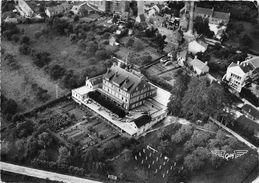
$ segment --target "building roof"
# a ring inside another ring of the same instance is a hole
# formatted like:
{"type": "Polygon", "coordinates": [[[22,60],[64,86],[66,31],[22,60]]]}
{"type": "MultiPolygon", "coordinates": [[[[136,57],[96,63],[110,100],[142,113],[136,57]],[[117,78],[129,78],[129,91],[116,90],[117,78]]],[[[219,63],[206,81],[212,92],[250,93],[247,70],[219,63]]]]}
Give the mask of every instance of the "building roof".
{"type": "Polygon", "coordinates": [[[103,75],[100,75],[89,79],[90,83],[93,85],[98,85],[96,84],[102,83],[103,75]]]}
{"type": "Polygon", "coordinates": [[[238,124],[242,126],[246,129],[250,131],[259,131],[259,123],[256,122],[248,118],[243,115],[241,116],[236,120],[238,124]]]}
{"type": "Polygon", "coordinates": [[[234,67],[238,66],[238,64],[233,62],[227,67],[234,67]]]}
{"type": "Polygon", "coordinates": [[[199,7],[195,7],[195,14],[204,14],[210,16],[212,16],[213,12],[213,7],[212,9],[199,7]]]}
{"type": "Polygon", "coordinates": [[[190,65],[201,70],[205,67],[209,67],[207,65],[207,63],[205,63],[200,60],[196,58],[195,59],[191,59],[189,62],[190,65]]]}
{"type": "Polygon", "coordinates": [[[254,69],[250,62],[243,62],[240,64],[240,68],[246,73],[247,73],[254,70],[254,69]]]}
{"type": "Polygon", "coordinates": [[[147,82],[143,80],[138,76],[116,65],[114,65],[104,74],[104,78],[109,81],[112,82],[122,89],[128,92],[128,93],[132,93],[138,86],[140,91],[141,89],[141,88],[144,84],[148,84],[147,82]]]}
{"type": "Polygon", "coordinates": [[[259,68],[259,57],[254,57],[244,62],[249,62],[252,66],[253,67],[255,68],[253,69],[259,68]]]}
{"type": "Polygon", "coordinates": [[[228,20],[230,17],[230,13],[221,12],[217,11],[214,11],[213,16],[213,18],[222,19],[228,20]]]}
{"type": "Polygon", "coordinates": [[[80,95],[84,95],[93,90],[91,89],[90,88],[86,86],[83,86],[72,90],[73,93],[73,91],[80,95]]]}
{"type": "Polygon", "coordinates": [[[187,50],[183,50],[177,53],[177,54],[179,57],[186,58],[187,54],[187,50]]]}
{"type": "Polygon", "coordinates": [[[255,108],[252,106],[248,104],[245,104],[242,108],[242,110],[248,113],[252,116],[257,119],[259,119],[259,111],[255,108]]]}

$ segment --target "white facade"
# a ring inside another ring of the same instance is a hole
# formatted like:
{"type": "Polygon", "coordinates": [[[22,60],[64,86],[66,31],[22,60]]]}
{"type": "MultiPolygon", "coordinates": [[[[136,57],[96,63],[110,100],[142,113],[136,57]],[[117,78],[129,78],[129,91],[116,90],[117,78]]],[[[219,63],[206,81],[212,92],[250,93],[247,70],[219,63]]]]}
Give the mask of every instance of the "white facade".
{"type": "Polygon", "coordinates": [[[190,53],[197,54],[199,52],[205,52],[207,48],[207,45],[204,45],[199,43],[195,40],[191,42],[190,42],[188,46],[188,50],[190,53]]]}
{"type": "Polygon", "coordinates": [[[229,82],[228,84],[234,89],[239,92],[241,92],[241,90],[245,83],[245,81],[248,75],[248,73],[246,73],[240,68],[239,64],[237,64],[231,63],[229,67],[228,66],[227,71],[223,79],[225,79],[229,82]]]}

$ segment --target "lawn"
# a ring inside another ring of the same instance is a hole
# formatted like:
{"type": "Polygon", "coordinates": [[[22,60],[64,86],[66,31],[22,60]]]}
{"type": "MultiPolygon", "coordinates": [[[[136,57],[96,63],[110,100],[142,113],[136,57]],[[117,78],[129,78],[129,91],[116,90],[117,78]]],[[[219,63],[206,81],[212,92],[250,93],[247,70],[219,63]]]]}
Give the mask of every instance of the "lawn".
{"type": "MultiPolygon", "coordinates": [[[[25,56],[20,54],[18,50],[18,45],[12,42],[2,40],[2,47],[5,51],[3,58],[6,54],[10,54],[15,56],[15,61],[18,66],[16,69],[11,68],[6,60],[2,59],[2,91],[5,96],[13,99],[16,101],[21,112],[28,110],[36,106],[40,105],[47,101],[40,101],[35,95],[31,85],[36,83],[37,84],[44,89],[48,90],[48,93],[50,96],[49,100],[56,98],[56,87],[57,83],[50,79],[50,77],[42,70],[38,68],[33,64],[30,56],[25,56]]],[[[58,89],[60,96],[68,91],[67,90],[60,88],[58,89]]]]}

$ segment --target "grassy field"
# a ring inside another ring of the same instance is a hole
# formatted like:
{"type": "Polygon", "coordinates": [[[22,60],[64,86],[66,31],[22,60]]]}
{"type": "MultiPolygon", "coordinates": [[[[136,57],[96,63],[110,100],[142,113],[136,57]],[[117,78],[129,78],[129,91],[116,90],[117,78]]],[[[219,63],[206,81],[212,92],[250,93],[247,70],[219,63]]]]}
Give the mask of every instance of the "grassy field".
{"type": "MultiPolygon", "coordinates": [[[[3,55],[10,54],[15,56],[15,61],[18,66],[18,69],[12,69],[6,60],[2,59],[2,92],[6,97],[14,99],[17,103],[20,111],[25,111],[39,105],[43,103],[42,101],[38,100],[33,91],[31,85],[36,83],[37,84],[44,89],[48,90],[48,94],[50,95],[50,99],[54,99],[56,95],[56,82],[52,81],[49,77],[43,70],[39,69],[33,64],[30,56],[25,56],[20,54],[18,50],[18,45],[14,43],[2,40],[2,47],[5,51],[5,54],[3,55]]],[[[63,94],[67,91],[59,87],[59,94],[63,94]]]]}
{"type": "Polygon", "coordinates": [[[46,24],[31,24],[27,25],[25,24],[21,24],[20,23],[19,28],[23,28],[25,30],[25,34],[29,36],[32,41],[32,47],[37,51],[41,51],[41,52],[45,51],[50,53],[52,60],[49,66],[53,65],[58,64],[63,67],[69,70],[69,69],[74,70],[75,73],[80,74],[82,71],[90,66],[94,65],[97,73],[102,71],[105,67],[102,62],[94,63],[89,63],[89,58],[80,54],[77,52],[78,48],[77,44],[72,44],[68,37],[64,36],[53,36],[55,35],[42,36],[38,39],[35,38],[34,35],[35,32],[41,30],[42,28],[46,28],[46,24]]]}

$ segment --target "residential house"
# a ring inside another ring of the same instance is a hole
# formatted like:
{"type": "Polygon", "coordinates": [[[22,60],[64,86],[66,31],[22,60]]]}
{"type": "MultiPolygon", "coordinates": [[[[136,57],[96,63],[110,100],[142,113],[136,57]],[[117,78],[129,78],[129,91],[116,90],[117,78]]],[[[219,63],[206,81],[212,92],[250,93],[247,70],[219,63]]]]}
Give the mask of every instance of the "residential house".
{"type": "Polygon", "coordinates": [[[86,81],[85,85],[91,89],[95,90],[96,89],[102,86],[102,79],[103,79],[102,75],[98,76],[88,79],[90,78],[86,77],[86,81]]]}
{"type": "Polygon", "coordinates": [[[144,80],[136,75],[114,64],[107,72],[108,73],[104,74],[103,85],[101,91],[104,95],[106,95],[120,106],[127,110],[130,110],[144,104],[145,100],[150,97],[155,95],[156,93],[156,89],[144,80]]]}
{"type": "Polygon", "coordinates": [[[197,74],[197,75],[201,75],[209,72],[209,68],[207,64],[207,62],[205,62],[205,63],[195,57],[194,59],[189,58],[188,61],[188,65],[192,67],[193,69],[197,74]]]}
{"type": "Polygon", "coordinates": [[[52,16],[67,12],[69,12],[71,10],[72,6],[72,5],[67,2],[65,2],[61,4],[56,6],[51,7],[47,7],[45,11],[45,12],[48,17],[52,17],[52,16]]]}
{"type": "Polygon", "coordinates": [[[199,39],[198,40],[194,40],[189,43],[188,48],[188,52],[189,52],[195,55],[196,54],[199,52],[205,52],[207,50],[208,44],[203,41],[204,40],[199,39]]]}
{"type": "Polygon", "coordinates": [[[249,133],[253,133],[253,135],[257,138],[259,138],[259,123],[255,122],[255,121],[248,118],[243,115],[239,117],[236,121],[238,125],[239,126],[243,128],[245,128],[243,129],[249,133]]]}
{"type": "Polygon", "coordinates": [[[117,46],[120,44],[117,42],[117,38],[116,37],[112,35],[109,40],[109,44],[112,46],[117,46]]]}
{"type": "Polygon", "coordinates": [[[242,87],[243,87],[247,84],[248,80],[252,75],[254,70],[255,70],[259,68],[259,63],[258,65],[259,59],[259,57],[254,57],[254,58],[247,60],[241,63],[240,62],[234,63],[233,62],[228,66],[226,74],[223,76],[223,80],[226,80],[230,86],[238,92],[241,92],[242,87]]]}
{"type": "Polygon", "coordinates": [[[194,18],[199,17],[197,16],[204,18],[208,18],[209,22],[209,24],[213,24],[220,25],[220,24],[227,25],[230,19],[230,13],[226,13],[217,11],[214,11],[214,8],[211,9],[209,8],[195,7],[194,14],[194,18]]]}
{"type": "Polygon", "coordinates": [[[246,104],[242,107],[242,111],[246,117],[256,121],[259,121],[259,111],[255,108],[252,106],[248,104],[246,104]]]}
{"type": "Polygon", "coordinates": [[[29,17],[33,16],[34,12],[30,7],[25,1],[26,0],[16,0],[14,1],[18,4],[15,5],[15,7],[22,16],[29,17]]]}
{"type": "Polygon", "coordinates": [[[95,7],[97,9],[104,12],[118,13],[122,13],[123,12],[128,11],[129,7],[129,3],[131,2],[127,1],[106,1],[100,0],[102,1],[89,1],[89,3],[95,7]]]}

